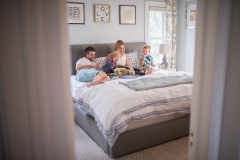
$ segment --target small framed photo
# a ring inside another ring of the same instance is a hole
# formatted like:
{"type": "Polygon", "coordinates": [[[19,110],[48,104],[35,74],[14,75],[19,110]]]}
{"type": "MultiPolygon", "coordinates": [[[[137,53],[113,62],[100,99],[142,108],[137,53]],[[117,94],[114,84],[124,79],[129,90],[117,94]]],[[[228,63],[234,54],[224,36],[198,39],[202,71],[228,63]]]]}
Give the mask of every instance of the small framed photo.
{"type": "Polygon", "coordinates": [[[111,19],[111,6],[106,4],[95,4],[94,7],[94,21],[96,22],[105,23],[109,23],[111,19]]]}
{"type": "Polygon", "coordinates": [[[67,5],[67,11],[68,23],[71,24],[85,24],[85,16],[84,3],[76,3],[68,2],[67,5]]]}
{"type": "Polygon", "coordinates": [[[185,5],[186,10],[185,11],[185,28],[195,28],[196,22],[197,10],[197,6],[196,2],[187,2],[185,5]]]}
{"type": "Polygon", "coordinates": [[[127,24],[132,25],[136,24],[136,6],[134,5],[119,5],[119,24],[127,24]]]}

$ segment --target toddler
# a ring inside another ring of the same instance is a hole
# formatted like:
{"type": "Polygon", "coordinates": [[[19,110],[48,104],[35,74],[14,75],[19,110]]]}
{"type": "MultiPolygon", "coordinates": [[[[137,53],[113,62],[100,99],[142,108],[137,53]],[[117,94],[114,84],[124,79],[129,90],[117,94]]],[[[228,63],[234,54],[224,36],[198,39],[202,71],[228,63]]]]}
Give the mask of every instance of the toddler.
{"type": "Polygon", "coordinates": [[[139,68],[146,68],[147,71],[145,72],[137,71],[136,69],[135,73],[140,75],[151,74],[152,74],[152,70],[151,66],[153,67],[157,66],[153,63],[153,58],[150,54],[151,50],[151,47],[149,45],[145,45],[143,48],[143,53],[141,57],[140,58],[140,65],[141,67],[139,68]]]}
{"type": "Polygon", "coordinates": [[[112,56],[106,63],[103,67],[97,69],[97,70],[102,71],[109,75],[111,73],[113,73],[113,69],[116,68],[117,64],[115,63],[119,60],[120,56],[120,55],[118,51],[115,51],[111,54],[112,56]]]}

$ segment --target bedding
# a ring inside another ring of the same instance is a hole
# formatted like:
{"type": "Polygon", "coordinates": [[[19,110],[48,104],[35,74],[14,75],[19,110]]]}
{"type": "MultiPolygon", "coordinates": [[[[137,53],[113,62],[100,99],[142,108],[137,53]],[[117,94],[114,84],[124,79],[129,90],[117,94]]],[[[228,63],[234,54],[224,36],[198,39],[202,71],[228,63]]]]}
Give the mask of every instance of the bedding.
{"type": "Polygon", "coordinates": [[[119,83],[133,90],[138,91],[147,90],[149,89],[160,88],[173,86],[181,84],[187,84],[192,83],[192,76],[182,75],[180,76],[175,76],[161,77],[157,77],[153,78],[153,77],[137,79],[137,80],[125,82],[121,82],[119,83]]]}
{"type": "Polygon", "coordinates": [[[70,78],[70,80],[71,94],[74,102],[78,101],[76,100],[79,99],[80,95],[84,92],[83,91],[87,89],[86,82],[80,82],[76,80],[76,76],[75,75],[71,75],[70,78]]]}
{"type": "MultiPolygon", "coordinates": [[[[116,80],[110,81],[104,84],[91,87],[87,88],[85,84],[74,85],[71,84],[72,92],[72,95],[78,104],[89,114],[94,118],[99,128],[108,142],[110,146],[113,146],[120,133],[124,132],[127,127],[129,122],[133,120],[139,120],[153,118],[160,116],[173,114],[178,113],[189,113],[190,109],[190,103],[192,92],[192,84],[184,84],[163,88],[158,88],[145,91],[140,91],[136,92],[124,86],[119,84],[119,82],[126,82],[132,80],[126,79],[120,79],[116,80]]],[[[136,78],[139,79],[145,77],[162,77],[172,75],[180,75],[184,74],[180,72],[178,73],[165,74],[160,71],[154,74],[136,78]]],[[[71,76],[71,83],[74,81],[74,76],[71,76]]]]}

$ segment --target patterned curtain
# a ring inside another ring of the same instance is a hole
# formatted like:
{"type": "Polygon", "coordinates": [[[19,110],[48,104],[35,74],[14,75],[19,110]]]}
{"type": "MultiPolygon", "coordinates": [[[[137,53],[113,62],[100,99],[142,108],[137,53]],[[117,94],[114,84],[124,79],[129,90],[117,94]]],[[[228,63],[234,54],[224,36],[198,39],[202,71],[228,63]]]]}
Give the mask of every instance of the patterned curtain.
{"type": "Polygon", "coordinates": [[[166,44],[172,44],[172,53],[168,59],[168,68],[176,68],[176,49],[177,27],[177,0],[166,0],[166,44]]]}

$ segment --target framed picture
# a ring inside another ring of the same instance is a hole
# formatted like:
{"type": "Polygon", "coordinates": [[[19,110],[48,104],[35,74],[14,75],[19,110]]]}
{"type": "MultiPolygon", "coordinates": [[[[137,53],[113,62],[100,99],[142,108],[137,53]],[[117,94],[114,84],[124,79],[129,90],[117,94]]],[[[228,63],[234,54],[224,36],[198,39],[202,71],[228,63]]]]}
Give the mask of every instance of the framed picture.
{"type": "Polygon", "coordinates": [[[197,6],[196,2],[187,2],[185,6],[186,10],[185,11],[185,28],[195,28],[196,22],[197,10],[197,6]]]}
{"type": "Polygon", "coordinates": [[[68,2],[67,5],[67,11],[68,23],[71,24],[85,24],[85,16],[84,3],[76,3],[68,2]]]}
{"type": "Polygon", "coordinates": [[[95,4],[94,7],[94,21],[96,22],[105,23],[109,23],[111,19],[111,6],[106,4],[95,4]]]}
{"type": "Polygon", "coordinates": [[[119,5],[119,24],[136,24],[136,6],[134,5],[119,5]]]}

